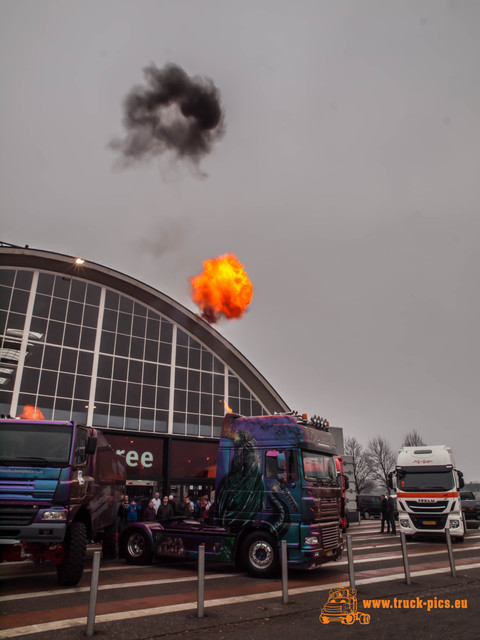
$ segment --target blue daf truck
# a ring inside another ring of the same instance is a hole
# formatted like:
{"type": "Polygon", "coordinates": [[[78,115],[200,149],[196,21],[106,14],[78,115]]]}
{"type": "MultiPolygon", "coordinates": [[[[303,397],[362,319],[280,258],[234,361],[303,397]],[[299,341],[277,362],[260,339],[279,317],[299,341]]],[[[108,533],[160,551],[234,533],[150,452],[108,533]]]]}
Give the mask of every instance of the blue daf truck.
{"type": "Polygon", "coordinates": [[[336,469],[334,440],[325,420],[292,414],[255,417],[248,417],[227,413],[224,419],[217,460],[215,500],[206,523],[178,516],[159,522],[130,524],[123,530],[121,540],[122,552],[127,562],[142,565],[162,556],[197,557],[199,545],[204,545],[206,559],[235,563],[257,577],[269,577],[279,569],[281,541],[286,540],[289,567],[310,570],[341,556],[343,545],[340,525],[341,509],[341,491],[336,469]]]}

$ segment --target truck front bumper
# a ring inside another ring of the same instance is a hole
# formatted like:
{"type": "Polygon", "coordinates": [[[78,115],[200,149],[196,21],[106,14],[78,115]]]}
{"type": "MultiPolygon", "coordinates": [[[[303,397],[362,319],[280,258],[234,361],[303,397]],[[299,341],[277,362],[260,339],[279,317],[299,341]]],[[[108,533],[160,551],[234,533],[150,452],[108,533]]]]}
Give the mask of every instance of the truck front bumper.
{"type": "Polygon", "coordinates": [[[47,522],[33,523],[28,525],[14,526],[0,525],[0,544],[4,545],[25,542],[54,543],[63,542],[66,530],[66,522],[47,522]]]}

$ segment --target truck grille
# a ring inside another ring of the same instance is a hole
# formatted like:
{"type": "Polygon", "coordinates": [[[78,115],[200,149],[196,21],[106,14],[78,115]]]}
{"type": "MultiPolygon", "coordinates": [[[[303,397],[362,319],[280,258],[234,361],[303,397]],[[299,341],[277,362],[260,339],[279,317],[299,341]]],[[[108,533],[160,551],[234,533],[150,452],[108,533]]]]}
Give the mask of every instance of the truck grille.
{"type": "Polygon", "coordinates": [[[340,539],[340,533],[339,526],[336,522],[335,524],[327,525],[321,528],[322,543],[323,549],[329,549],[337,547],[339,543],[340,539]]]}
{"type": "Polygon", "coordinates": [[[37,512],[36,508],[32,506],[21,506],[11,505],[13,506],[0,505],[0,525],[5,526],[9,526],[11,527],[29,525],[34,519],[37,512]]]}
{"type": "Polygon", "coordinates": [[[443,513],[448,506],[448,501],[441,501],[434,503],[430,504],[426,503],[421,503],[414,501],[408,501],[407,499],[406,503],[408,508],[414,513],[443,513]]]}
{"type": "Polygon", "coordinates": [[[3,500],[35,500],[50,501],[53,499],[57,485],[57,479],[47,479],[25,480],[21,479],[5,480],[0,480],[0,498],[3,500]]]}

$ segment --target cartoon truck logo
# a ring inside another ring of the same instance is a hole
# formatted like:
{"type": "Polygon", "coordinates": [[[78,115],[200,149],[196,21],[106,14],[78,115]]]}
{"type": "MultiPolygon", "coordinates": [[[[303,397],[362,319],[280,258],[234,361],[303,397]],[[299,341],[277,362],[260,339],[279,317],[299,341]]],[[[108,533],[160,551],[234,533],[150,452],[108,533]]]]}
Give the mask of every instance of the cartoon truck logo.
{"type": "Polygon", "coordinates": [[[357,607],[357,590],[345,587],[343,588],[334,588],[330,589],[328,601],[322,609],[319,619],[322,623],[327,624],[331,622],[340,622],[343,624],[350,625],[357,621],[364,625],[370,623],[370,615],[362,612],[358,612],[357,607]]]}

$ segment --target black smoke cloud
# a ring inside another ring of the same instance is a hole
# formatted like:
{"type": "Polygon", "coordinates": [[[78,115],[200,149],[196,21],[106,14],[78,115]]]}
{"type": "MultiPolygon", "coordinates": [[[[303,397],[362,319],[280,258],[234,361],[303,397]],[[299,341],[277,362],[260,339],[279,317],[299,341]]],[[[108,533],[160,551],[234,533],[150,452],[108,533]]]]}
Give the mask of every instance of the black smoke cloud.
{"type": "Polygon", "coordinates": [[[160,70],[152,64],[144,69],[146,85],[134,87],[124,100],[124,113],[123,122],[126,132],[125,138],[113,140],[109,146],[120,154],[119,165],[123,167],[147,160],[169,151],[174,153],[177,158],[198,165],[201,159],[211,151],[213,144],[221,138],[225,129],[225,121],[219,91],[208,77],[191,77],[180,67],[169,62],[160,70]]]}

